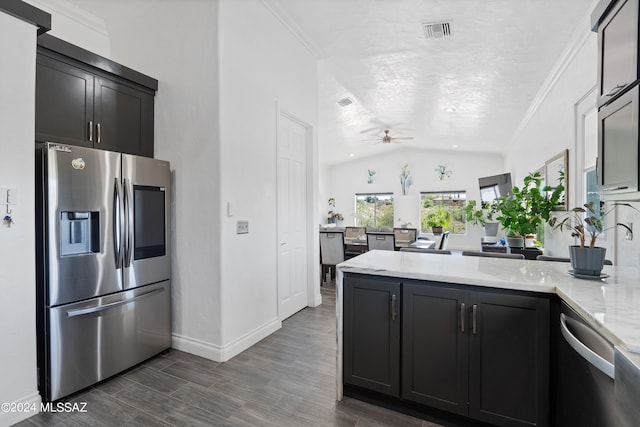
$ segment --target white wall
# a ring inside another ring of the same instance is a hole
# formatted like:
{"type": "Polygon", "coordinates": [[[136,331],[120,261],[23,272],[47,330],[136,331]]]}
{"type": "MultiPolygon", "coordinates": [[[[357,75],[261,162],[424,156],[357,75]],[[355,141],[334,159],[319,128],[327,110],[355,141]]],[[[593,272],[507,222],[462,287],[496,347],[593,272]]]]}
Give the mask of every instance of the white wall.
{"type": "MultiPolygon", "coordinates": [[[[380,155],[359,159],[329,167],[327,173],[327,199],[323,199],[322,220],[326,223],[326,214],[329,208],[325,201],[330,197],[336,197],[336,210],[344,215],[345,219],[341,225],[355,225],[355,193],[373,193],[394,192],[394,214],[396,226],[400,226],[399,219],[412,222],[412,227],[420,228],[419,210],[420,192],[439,191],[467,191],[467,199],[480,200],[478,178],[498,174],[505,172],[503,157],[495,154],[467,153],[455,151],[433,151],[414,149],[391,150],[388,155],[380,155]],[[402,195],[400,180],[401,169],[407,163],[414,181],[407,196],[402,195]],[[441,164],[446,164],[452,171],[451,177],[440,180],[434,169],[441,164]],[[367,183],[367,169],[376,169],[376,178],[372,184],[367,183]]],[[[469,225],[467,235],[450,235],[448,248],[480,250],[480,238],[485,234],[482,227],[469,225]]]]}
{"type": "MultiPolygon", "coordinates": [[[[0,75],[0,186],[16,189],[17,204],[11,207],[15,224],[8,229],[1,220],[6,214],[5,205],[0,207],[0,303],[0,402],[39,402],[36,374],[35,296],[35,257],[34,202],[35,198],[34,165],[35,60],[36,46],[36,27],[0,12],[0,50],[1,54],[0,75]]],[[[0,426],[10,425],[33,414],[0,412],[0,426]]]]}
{"type": "MultiPolygon", "coordinates": [[[[171,161],[175,176],[174,233],[173,237],[174,347],[217,360],[228,359],[280,327],[277,315],[276,258],[276,105],[317,128],[316,59],[282,25],[260,0],[222,1],[155,2],[151,0],[135,0],[125,3],[108,3],[92,0],[81,4],[104,19],[109,37],[111,59],[157,78],[160,84],[156,100],[156,157],[171,161]],[[235,235],[235,224],[238,219],[248,220],[250,234],[235,235]],[[226,216],[227,201],[234,205],[234,217],[226,216]]],[[[317,197],[312,193],[309,198],[311,217],[317,212],[317,197]]],[[[313,188],[318,186],[315,159],[311,165],[313,188]]],[[[311,259],[317,259],[317,241],[311,241],[311,259]]],[[[311,152],[317,158],[315,137],[311,152]]],[[[319,274],[310,274],[311,281],[319,274]]]]}
{"type": "Polygon", "coordinates": [[[76,7],[71,3],[66,0],[22,0],[44,11],[50,13],[52,18],[51,29],[48,34],[69,42],[102,56],[108,57],[110,51],[109,40],[103,20],[95,15],[76,7]]]}
{"type": "Polygon", "coordinates": [[[109,39],[110,59],[158,79],[159,86],[155,101],[155,158],[171,161],[173,191],[172,198],[172,284],[173,346],[194,353],[214,358],[221,347],[221,316],[220,233],[220,163],[218,77],[218,7],[216,1],[190,0],[179,2],[156,2],[145,0],[133,0],[126,3],[83,2],[89,12],[97,14],[105,21],[109,39]]]}
{"type": "MultiPolygon", "coordinates": [[[[231,355],[238,349],[251,344],[279,326],[277,306],[277,293],[276,166],[276,106],[310,125],[314,132],[311,169],[313,189],[308,196],[310,217],[316,225],[317,190],[318,186],[316,130],[317,126],[317,60],[303,46],[259,0],[221,0],[219,25],[220,37],[220,96],[222,203],[233,202],[235,212],[233,217],[223,216],[221,223],[221,259],[222,277],[223,343],[231,355]],[[235,224],[238,219],[249,220],[249,235],[235,235],[235,224]]],[[[310,235],[310,267],[317,273],[318,246],[316,228],[310,235]]],[[[312,294],[319,296],[319,274],[310,274],[309,278],[314,284],[312,294]]]]}
{"type": "MultiPolygon", "coordinates": [[[[576,187],[576,183],[582,180],[582,161],[579,157],[577,147],[578,141],[576,125],[579,120],[576,107],[581,99],[591,92],[597,83],[597,34],[589,30],[589,20],[586,16],[581,25],[577,28],[573,39],[540,91],[529,112],[521,124],[519,131],[511,142],[506,158],[507,166],[515,177],[514,184],[521,185],[523,177],[528,173],[542,166],[546,160],[557,154],[565,148],[569,149],[569,207],[582,205],[582,190],[576,187]]],[[[636,265],[640,258],[640,246],[636,240],[626,242],[622,229],[607,233],[606,238],[598,239],[598,245],[607,248],[607,258],[613,259],[617,265],[636,265]]],[[[546,225],[545,238],[545,252],[550,255],[568,257],[568,246],[574,244],[574,240],[567,231],[552,230],[546,225]]],[[[640,223],[640,214],[629,212],[620,212],[620,218],[640,223]]],[[[609,222],[614,222],[612,215],[609,222]]]]}

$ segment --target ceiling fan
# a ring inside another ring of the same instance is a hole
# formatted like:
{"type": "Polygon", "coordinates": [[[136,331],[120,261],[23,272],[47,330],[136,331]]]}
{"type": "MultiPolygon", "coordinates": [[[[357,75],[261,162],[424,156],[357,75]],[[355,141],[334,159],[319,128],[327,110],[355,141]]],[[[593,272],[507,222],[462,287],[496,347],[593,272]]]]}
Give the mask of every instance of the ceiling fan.
{"type": "Polygon", "coordinates": [[[390,135],[390,130],[385,128],[384,132],[384,136],[379,137],[374,140],[379,142],[380,143],[386,144],[392,142],[397,143],[401,142],[398,140],[411,140],[415,138],[411,137],[399,137],[390,135]]]}

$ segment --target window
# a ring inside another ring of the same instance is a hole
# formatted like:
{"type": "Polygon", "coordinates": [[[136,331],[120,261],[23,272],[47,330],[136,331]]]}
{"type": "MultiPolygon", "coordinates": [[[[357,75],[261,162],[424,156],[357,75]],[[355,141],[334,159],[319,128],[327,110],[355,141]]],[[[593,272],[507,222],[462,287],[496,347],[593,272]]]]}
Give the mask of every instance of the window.
{"type": "Polygon", "coordinates": [[[361,226],[365,227],[369,226],[382,227],[380,226],[393,227],[394,221],[394,201],[392,193],[379,193],[377,194],[356,194],[355,198],[356,206],[356,226],[361,226]]]}
{"type": "Polygon", "coordinates": [[[444,228],[454,234],[462,234],[466,233],[466,221],[464,212],[464,208],[466,203],[466,192],[462,191],[455,191],[451,192],[429,192],[421,193],[420,208],[421,232],[431,232],[431,226],[427,224],[427,219],[430,214],[441,212],[448,213],[450,218],[449,225],[444,228]]]}

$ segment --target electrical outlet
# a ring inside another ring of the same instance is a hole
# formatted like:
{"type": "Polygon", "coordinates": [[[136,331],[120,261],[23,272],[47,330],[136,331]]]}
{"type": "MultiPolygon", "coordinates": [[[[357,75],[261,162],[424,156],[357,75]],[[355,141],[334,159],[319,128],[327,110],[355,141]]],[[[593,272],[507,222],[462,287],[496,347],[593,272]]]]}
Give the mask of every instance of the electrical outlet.
{"type": "Polygon", "coordinates": [[[248,234],[249,232],[248,223],[249,225],[248,221],[237,221],[236,232],[236,234],[248,234]]]}

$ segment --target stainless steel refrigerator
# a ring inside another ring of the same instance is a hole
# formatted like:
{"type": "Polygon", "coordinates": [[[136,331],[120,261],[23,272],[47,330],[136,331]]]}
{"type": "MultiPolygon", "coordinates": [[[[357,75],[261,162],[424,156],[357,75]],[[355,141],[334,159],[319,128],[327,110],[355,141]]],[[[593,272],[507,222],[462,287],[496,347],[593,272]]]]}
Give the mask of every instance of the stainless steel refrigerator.
{"type": "Polygon", "coordinates": [[[105,379],[169,348],[171,343],[169,222],[170,218],[170,170],[168,162],[124,154],[81,147],[48,143],[39,145],[36,152],[37,320],[39,389],[44,400],[53,401],[105,379]]]}

